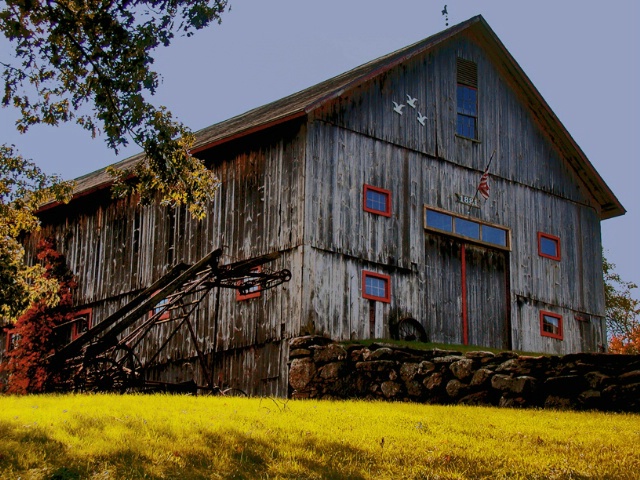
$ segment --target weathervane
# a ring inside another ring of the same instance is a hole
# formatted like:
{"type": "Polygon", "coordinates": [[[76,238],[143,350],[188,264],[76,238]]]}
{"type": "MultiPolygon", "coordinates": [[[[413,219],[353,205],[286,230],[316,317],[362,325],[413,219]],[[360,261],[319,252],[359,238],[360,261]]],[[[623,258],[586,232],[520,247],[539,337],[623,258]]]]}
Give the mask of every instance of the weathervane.
{"type": "Polygon", "coordinates": [[[443,10],[442,11],[442,15],[445,16],[445,25],[447,28],[449,24],[448,21],[448,16],[447,5],[445,5],[443,10]]]}

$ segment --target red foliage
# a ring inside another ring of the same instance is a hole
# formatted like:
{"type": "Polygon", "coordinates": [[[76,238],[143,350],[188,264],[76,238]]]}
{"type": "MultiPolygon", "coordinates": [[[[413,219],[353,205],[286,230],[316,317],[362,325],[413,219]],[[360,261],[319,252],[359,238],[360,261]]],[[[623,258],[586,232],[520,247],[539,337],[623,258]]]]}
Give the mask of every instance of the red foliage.
{"type": "Polygon", "coordinates": [[[640,324],[636,324],[631,329],[629,333],[624,335],[613,336],[609,344],[609,350],[611,353],[624,354],[640,354],[640,324]]]}
{"type": "Polygon", "coordinates": [[[1,365],[0,369],[8,374],[6,382],[6,392],[19,394],[38,393],[46,390],[49,373],[46,358],[54,352],[55,344],[54,327],[68,321],[72,320],[72,290],[77,285],[72,274],[67,266],[65,257],[55,250],[53,242],[49,240],[41,240],[37,248],[37,259],[44,264],[47,277],[57,279],[60,286],[58,294],[60,298],[59,303],[54,307],[48,307],[43,301],[34,303],[17,321],[7,334],[17,335],[19,339],[15,348],[7,353],[5,362],[1,365]]]}

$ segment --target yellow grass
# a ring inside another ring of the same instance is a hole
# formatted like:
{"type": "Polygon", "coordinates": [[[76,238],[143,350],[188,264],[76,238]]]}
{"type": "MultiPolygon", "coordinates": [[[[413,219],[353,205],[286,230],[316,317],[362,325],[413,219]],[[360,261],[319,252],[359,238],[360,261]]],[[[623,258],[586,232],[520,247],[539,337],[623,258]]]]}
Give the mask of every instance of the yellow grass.
{"type": "Polygon", "coordinates": [[[70,395],[60,396],[0,397],[0,478],[74,479],[79,478],[113,479],[130,478],[383,478],[462,479],[467,478],[562,479],[640,478],[640,415],[433,406],[404,403],[300,401],[214,397],[111,395],[70,395]]]}

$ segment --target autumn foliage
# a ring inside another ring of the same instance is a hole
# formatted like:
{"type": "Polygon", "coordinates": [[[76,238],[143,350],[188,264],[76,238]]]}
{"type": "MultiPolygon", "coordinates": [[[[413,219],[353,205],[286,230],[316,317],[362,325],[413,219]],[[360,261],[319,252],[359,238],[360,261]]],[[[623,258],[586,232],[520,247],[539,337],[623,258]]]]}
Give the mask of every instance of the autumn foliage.
{"type": "Polygon", "coordinates": [[[609,350],[611,353],[626,354],[640,354],[640,324],[637,324],[632,327],[628,333],[612,337],[609,344],[609,350]]]}
{"type": "Polygon", "coordinates": [[[76,285],[74,278],[67,265],[65,257],[55,250],[53,242],[49,240],[43,240],[38,244],[37,257],[45,269],[45,277],[59,281],[59,303],[54,307],[49,306],[45,301],[41,300],[34,303],[20,316],[15,324],[7,333],[16,339],[15,346],[8,352],[0,369],[6,376],[5,392],[14,394],[37,393],[46,391],[49,374],[46,358],[54,351],[56,342],[55,327],[71,320],[72,316],[72,290],[76,285]]]}

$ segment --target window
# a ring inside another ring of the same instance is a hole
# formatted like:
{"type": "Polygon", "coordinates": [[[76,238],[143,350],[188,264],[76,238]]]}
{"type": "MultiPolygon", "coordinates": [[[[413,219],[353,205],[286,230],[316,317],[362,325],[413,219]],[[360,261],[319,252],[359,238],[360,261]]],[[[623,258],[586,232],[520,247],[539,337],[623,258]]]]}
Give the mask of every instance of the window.
{"type": "Polygon", "coordinates": [[[389,217],[391,216],[391,196],[390,191],[364,184],[363,209],[368,212],[389,217]]]}
{"type": "Polygon", "coordinates": [[[18,345],[21,339],[21,335],[7,331],[6,344],[6,352],[8,352],[12,351],[17,348],[18,345]]]}
{"type": "Polygon", "coordinates": [[[544,336],[561,340],[563,339],[563,323],[562,316],[557,314],[545,311],[540,311],[540,332],[542,336],[544,336]]]}
{"type": "Polygon", "coordinates": [[[92,309],[83,309],[85,310],[78,311],[73,319],[73,323],[71,325],[71,339],[72,341],[76,339],[88,331],[91,327],[91,323],[92,309]]]}
{"type": "MultiPolygon", "coordinates": [[[[236,300],[239,301],[260,297],[261,295],[261,290],[260,285],[255,283],[256,277],[249,276],[238,282],[239,289],[236,292],[236,300]]],[[[251,273],[260,273],[262,268],[258,265],[250,270],[251,273]]]]}
{"type": "Polygon", "coordinates": [[[559,261],[561,259],[560,250],[560,238],[558,237],[540,232],[538,232],[538,252],[540,256],[548,258],[559,261]]]}
{"type": "MultiPolygon", "coordinates": [[[[162,321],[170,319],[171,315],[170,309],[166,308],[169,302],[167,298],[163,298],[165,299],[160,300],[149,313],[150,317],[158,314],[162,312],[156,320],[157,321],[162,321]]],[[[155,292],[152,296],[158,293],[159,292],[155,292]]]]}
{"type": "Polygon", "coordinates": [[[363,271],[362,278],[362,296],[367,299],[389,303],[390,303],[391,292],[390,287],[390,276],[367,271],[363,271]]]}
{"type": "Polygon", "coordinates": [[[510,249],[510,241],[509,230],[503,227],[497,225],[493,225],[474,219],[439,210],[432,207],[425,207],[425,229],[445,233],[454,236],[472,240],[488,245],[500,247],[504,249],[510,249]]]}
{"type": "Polygon", "coordinates": [[[474,62],[457,58],[457,122],[456,133],[461,136],[472,139],[477,139],[478,101],[477,78],[477,64],[474,62]]]}

